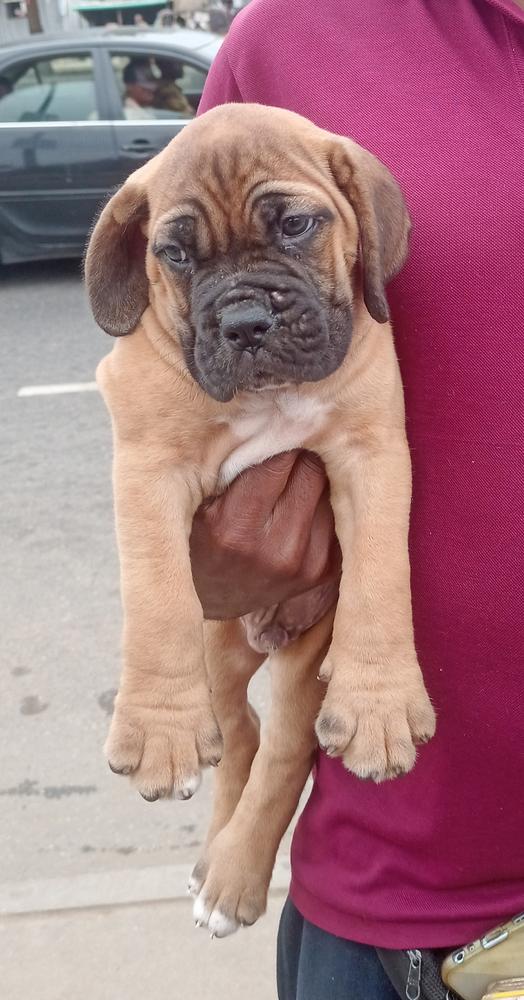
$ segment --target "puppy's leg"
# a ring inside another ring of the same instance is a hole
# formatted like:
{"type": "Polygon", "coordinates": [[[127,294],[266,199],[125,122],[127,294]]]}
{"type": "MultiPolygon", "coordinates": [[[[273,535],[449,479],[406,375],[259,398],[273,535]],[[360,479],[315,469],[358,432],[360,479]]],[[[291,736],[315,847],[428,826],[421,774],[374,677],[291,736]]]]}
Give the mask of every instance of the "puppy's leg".
{"type": "Polygon", "coordinates": [[[110,768],[117,773],[130,774],[143,797],[150,801],[173,793],[179,798],[189,798],[199,785],[200,766],[218,762],[221,754],[220,733],[212,711],[204,660],[202,611],[192,581],[189,553],[189,536],[193,514],[201,498],[192,495],[187,478],[178,470],[170,443],[131,441],[115,439],[114,486],[124,619],[124,667],[106,748],[110,768]]]}
{"type": "Polygon", "coordinates": [[[426,692],[414,645],[411,605],[408,530],[411,493],[410,456],[405,436],[399,429],[363,436],[357,446],[348,445],[323,455],[331,485],[331,497],[337,532],[343,555],[343,572],[331,646],[320,674],[330,684],[315,728],[321,745],[331,756],[342,756],[346,767],[358,776],[380,781],[410,770],[416,758],[415,745],[430,740],[435,728],[434,712],[426,692]]]}
{"type": "Polygon", "coordinates": [[[223,751],[221,763],[214,773],[213,814],[206,841],[207,846],[231,818],[249,777],[251,765],[258,748],[260,726],[258,716],[248,701],[247,692],[249,681],[264,660],[265,656],[253,650],[247,642],[245,630],[240,620],[222,622],[206,622],[204,626],[205,653],[213,707],[223,738],[223,751]]]}
{"type": "Polygon", "coordinates": [[[235,812],[229,822],[215,838],[193,873],[191,887],[195,895],[194,918],[198,923],[208,926],[212,934],[220,937],[232,933],[241,924],[251,924],[265,911],[268,888],[279,844],[296,808],[311,766],[315,746],[314,721],[322,696],[322,686],[317,677],[318,668],[329,643],[332,613],[293,643],[270,658],[272,694],[270,717],[262,732],[260,747],[252,763],[250,775],[235,812]]]}

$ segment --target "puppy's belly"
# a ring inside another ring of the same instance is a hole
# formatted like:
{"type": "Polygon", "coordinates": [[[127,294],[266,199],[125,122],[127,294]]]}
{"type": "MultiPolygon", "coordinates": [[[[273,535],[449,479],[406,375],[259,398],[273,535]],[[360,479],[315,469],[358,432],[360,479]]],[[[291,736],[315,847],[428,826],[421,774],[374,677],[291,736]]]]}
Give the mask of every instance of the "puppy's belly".
{"type": "Polygon", "coordinates": [[[332,407],[329,403],[310,397],[301,396],[299,389],[249,394],[241,410],[227,421],[235,440],[233,449],[220,466],[218,477],[218,489],[222,490],[247,467],[262,463],[265,459],[282,452],[305,446],[312,436],[320,431],[332,407]]]}

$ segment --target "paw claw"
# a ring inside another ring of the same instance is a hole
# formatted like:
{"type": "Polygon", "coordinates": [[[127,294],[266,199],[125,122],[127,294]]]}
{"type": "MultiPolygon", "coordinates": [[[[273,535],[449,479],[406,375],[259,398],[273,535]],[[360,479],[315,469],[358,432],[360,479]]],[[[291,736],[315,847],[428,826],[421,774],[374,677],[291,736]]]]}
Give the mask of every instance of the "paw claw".
{"type": "Polygon", "coordinates": [[[148,792],[148,793],[140,791],[140,794],[143,799],[148,802],[153,802],[159,800],[160,796],[158,792],[148,792]]]}
{"type": "Polygon", "coordinates": [[[326,656],[323,661],[320,667],[317,677],[318,680],[326,684],[328,684],[333,674],[334,666],[332,659],[326,656]]]}
{"type": "Polygon", "coordinates": [[[325,714],[321,713],[315,727],[318,740],[320,747],[328,756],[333,757],[342,754],[355,735],[357,725],[349,712],[346,721],[331,714],[325,714]]]}
{"type": "Polygon", "coordinates": [[[110,769],[114,774],[126,776],[130,775],[132,772],[132,767],[128,765],[125,765],[118,767],[114,765],[108,759],[108,765],[110,769]]]}
{"type": "Polygon", "coordinates": [[[223,752],[223,738],[220,730],[216,724],[214,728],[204,736],[197,734],[196,743],[197,751],[200,764],[204,767],[209,766],[216,766],[220,763],[223,752]]]}
{"type": "Polygon", "coordinates": [[[178,800],[188,800],[193,797],[200,785],[201,781],[201,774],[198,772],[187,778],[183,779],[175,784],[173,791],[173,797],[178,800]]]}

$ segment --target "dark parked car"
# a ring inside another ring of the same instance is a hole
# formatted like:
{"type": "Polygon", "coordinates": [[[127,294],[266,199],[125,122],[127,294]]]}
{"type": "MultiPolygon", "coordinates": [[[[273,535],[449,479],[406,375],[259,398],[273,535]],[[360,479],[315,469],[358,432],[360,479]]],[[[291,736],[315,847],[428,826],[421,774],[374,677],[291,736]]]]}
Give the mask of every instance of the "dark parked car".
{"type": "Polygon", "coordinates": [[[179,30],[156,32],[90,29],[73,36],[49,37],[0,47],[0,263],[46,258],[75,257],[82,253],[93,218],[108,192],[123,182],[132,171],[160,150],[195,115],[209,67],[223,39],[201,31],[179,30]]]}

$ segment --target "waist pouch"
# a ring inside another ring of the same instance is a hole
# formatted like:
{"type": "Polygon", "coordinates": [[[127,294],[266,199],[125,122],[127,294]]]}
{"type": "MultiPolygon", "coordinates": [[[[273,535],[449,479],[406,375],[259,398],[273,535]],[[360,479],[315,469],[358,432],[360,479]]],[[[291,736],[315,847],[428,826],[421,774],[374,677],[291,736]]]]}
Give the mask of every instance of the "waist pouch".
{"type": "Polygon", "coordinates": [[[408,950],[393,950],[376,948],[377,955],[388,977],[402,1000],[460,1000],[457,994],[443,983],[440,972],[442,961],[449,951],[445,950],[412,949],[408,950]]]}

